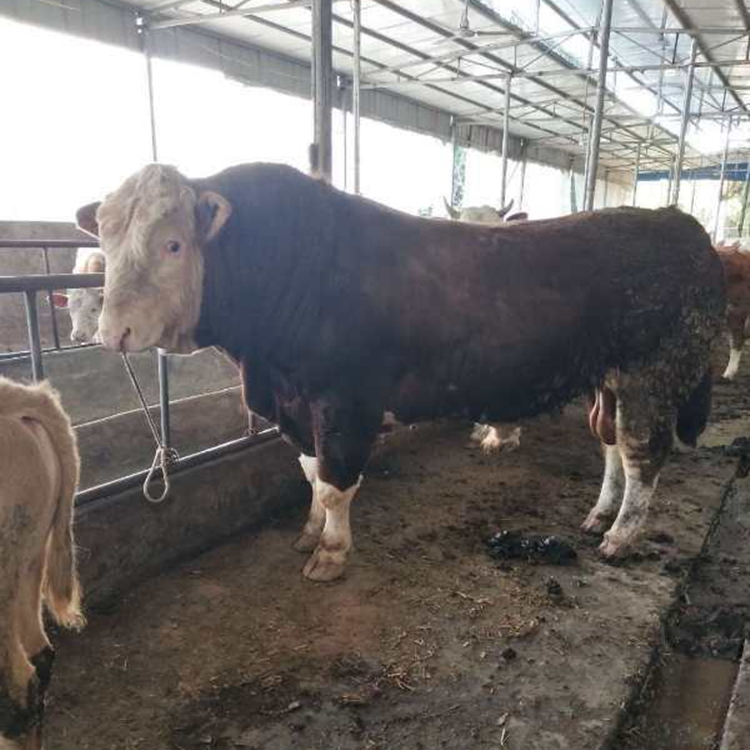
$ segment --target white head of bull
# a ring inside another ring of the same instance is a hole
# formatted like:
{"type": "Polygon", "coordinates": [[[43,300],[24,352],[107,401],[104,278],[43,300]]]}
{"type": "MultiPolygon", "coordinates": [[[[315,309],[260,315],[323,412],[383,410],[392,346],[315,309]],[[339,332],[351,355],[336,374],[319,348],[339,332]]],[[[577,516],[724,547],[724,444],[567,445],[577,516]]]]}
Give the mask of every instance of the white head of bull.
{"type": "Polygon", "coordinates": [[[152,163],[129,178],[100,204],[94,204],[78,214],[78,222],[85,230],[97,235],[106,257],[106,267],[103,308],[99,323],[99,337],[104,345],[113,350],[138,351],[157,345],[171,352],[186,353],[196,349],[193,332],[200,315],[204,263],[202,253],[205,246],[221,229],[231,214],[231,206],[222,196],[211,192],[197,193],[175,168],[152,163]]]}

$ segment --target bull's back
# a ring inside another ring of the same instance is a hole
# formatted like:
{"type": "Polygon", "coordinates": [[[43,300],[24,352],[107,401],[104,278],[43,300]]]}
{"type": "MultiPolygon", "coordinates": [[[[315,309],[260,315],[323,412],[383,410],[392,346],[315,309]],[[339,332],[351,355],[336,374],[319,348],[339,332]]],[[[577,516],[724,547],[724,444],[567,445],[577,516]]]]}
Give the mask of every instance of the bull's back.
{"type": "Polygon", "coordinates": [[[465,244],[453,250],[462,262],[450,261],[453,279],[443,279],[444,292],[432,294],[433,331],[425,330],[421,355],[431,336],[436,347],[427,366],[400,391],[413,401],[418,381],[423,392],[432,390],[438,412],[465,407],[474,415],[493,402],[506,419],[537,412],[569,400],[599,380],[609,368],[627,368],[656,357],[665,339],[691,335],[691,325],[718,325],[724,305],[721,266],[704,230],[691,218],[675,210],[616,209],[491,230],[469,227],[464,235],[465,244]],[[450,388],[452,396],[440,395],[450,388]]]}

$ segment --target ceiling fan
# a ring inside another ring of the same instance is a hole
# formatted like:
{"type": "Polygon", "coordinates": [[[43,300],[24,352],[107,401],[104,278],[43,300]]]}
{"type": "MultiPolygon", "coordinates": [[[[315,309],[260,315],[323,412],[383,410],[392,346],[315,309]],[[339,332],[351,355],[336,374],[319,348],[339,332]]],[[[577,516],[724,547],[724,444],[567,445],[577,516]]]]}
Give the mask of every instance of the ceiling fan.
{"type": "Polygon", "coordinates": [[[464,6],[458,26],[455,30],[444,27],[445,31],[450,33],[450,36],[446,36],[434,42],[434,46],[441,45],[459,40],[470,40],[479,38],[494,37],[505,37],[512,36],[512,32],[506,30],[500,31],[494,31],[475,29],[471,27],[469,16],[470,4],[471,0],[465,0],[464,6]]]}

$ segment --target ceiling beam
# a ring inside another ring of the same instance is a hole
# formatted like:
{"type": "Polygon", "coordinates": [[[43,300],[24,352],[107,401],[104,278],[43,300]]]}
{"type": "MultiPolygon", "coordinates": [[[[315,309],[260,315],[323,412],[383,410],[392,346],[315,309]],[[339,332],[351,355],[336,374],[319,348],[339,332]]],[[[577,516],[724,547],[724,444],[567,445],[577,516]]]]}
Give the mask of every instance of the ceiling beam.
{"type": "Polygon", "coordinates": [[[716,65],[716,61],[711,52],[707,47],[700,33],[700,29],[693,21],[688,12],[679,5],[677,0],[664,0],[666,6],[672,13],[678,22],[684,29],[697,32],[695,36],[700,51],[706,61],[714,64],[713,70],[718,78],[738,105],[746,114],[750,113],[744,101],[733,88],[729,79],[720,66],[716,65]]]}
{"type": "Polygon", "coordinates": [[[750,31],[750,11],[745,4],[745,0],[734,0],[735,5],[741,17],[746,31],[750,31]]]}

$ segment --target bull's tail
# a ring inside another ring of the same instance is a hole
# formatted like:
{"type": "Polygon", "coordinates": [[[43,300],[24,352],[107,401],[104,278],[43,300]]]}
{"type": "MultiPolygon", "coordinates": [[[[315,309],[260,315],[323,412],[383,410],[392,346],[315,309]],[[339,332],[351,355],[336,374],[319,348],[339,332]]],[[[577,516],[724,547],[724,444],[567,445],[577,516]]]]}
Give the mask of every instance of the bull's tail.
{"type": "Polygon", "coordinates": [[[21,388],[10,381],[0,377],[0,412],[38,422],[47,431],[58,458],[60,469],[60,487],[52,525],[48,539],[43,594],[48,608],[56,621],[65,627],[80,628],[85,622],[81,609],[81,589],[77,575],[76,554],[72,527],[75,495],[79,478],[79,457],[76,438],[69,419],[59,402],[58,394],[46,382],[37,386],[21,388]]]}
{"type": "Polygon", "coordinates": [[[699,383],[679,409],[675,432],[680,441],[688,446],[696,447],[698,438],[705,429],[711,409],[712,383],[712,376],[709,368],[699,383]]]}

